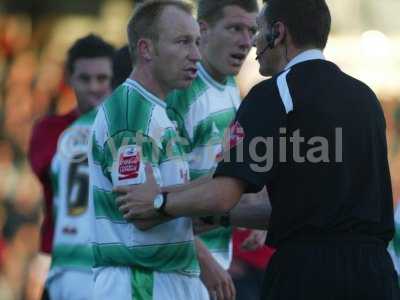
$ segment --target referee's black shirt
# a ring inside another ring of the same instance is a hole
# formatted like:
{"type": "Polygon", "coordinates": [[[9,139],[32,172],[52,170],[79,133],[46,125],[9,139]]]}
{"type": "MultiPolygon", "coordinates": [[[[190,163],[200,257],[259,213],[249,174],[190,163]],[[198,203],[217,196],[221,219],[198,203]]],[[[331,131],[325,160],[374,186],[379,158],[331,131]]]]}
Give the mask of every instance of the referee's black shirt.
{"type": "Polygon", "coordinates": [[[387,147],[385,133],[385,120],[379,101],[371,89],[361,82],[345,74],[334,64],[323,59],[322,52],[315,50],[310,50],[301,54],[280,74],[255,86],[244,100],[230,129],[230,150],[215,172],[215,176],[228,176],[243,179],[248,185],[248,192],[256,192],[266,185],[271,199],[272,213],[268,229],[267,245],[276,246],[285,241],[309,234],[325,235],[350,232],[380,239],[386,243],[392,239],[394,228],[391,184],[387,156],[387,147]]]}

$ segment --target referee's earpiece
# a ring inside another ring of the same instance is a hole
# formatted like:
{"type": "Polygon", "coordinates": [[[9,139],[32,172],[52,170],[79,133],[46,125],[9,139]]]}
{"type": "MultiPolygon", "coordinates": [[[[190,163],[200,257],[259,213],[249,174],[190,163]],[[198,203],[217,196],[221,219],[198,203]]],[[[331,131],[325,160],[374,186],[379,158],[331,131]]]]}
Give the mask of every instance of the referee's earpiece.
{"type": "Polygon", "coordinates": [[[266,51],[266,50],[275,48],[275,42],[277,38],[278,38],[280,33],[272,27],[271,32],[266,34],[265,37],[267,44],[262,51],[260,51],[257,55],[255,59],[258,60],[266,51]]]}

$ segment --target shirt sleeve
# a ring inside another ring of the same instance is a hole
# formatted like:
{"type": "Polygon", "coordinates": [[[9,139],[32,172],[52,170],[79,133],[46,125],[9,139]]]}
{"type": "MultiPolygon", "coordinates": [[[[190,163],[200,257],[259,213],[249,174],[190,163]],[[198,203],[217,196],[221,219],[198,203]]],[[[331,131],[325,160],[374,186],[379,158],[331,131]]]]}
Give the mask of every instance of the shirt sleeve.
{"type": "Polygon", "coordinates": [[[47,173],[50,166],[51,160],[55,152],[57,141],[58,136],[56,136],[48,126],[46,120],[36,123],[32,130],[32,134],[30,139],[28,153],[28,158],[32,169],[35,174],[38,178],[42,180],[49,175],[47,173]]]}
{"type": "Polygon", "coordinates": [[[284,106],[280,98],[277,89],[272,80],[268,80],[262,82],[253,88],[245,98],[240,107],[234,120],[227,131],[224,141],[224,154],[213,176],[225,176],[237,178],[242,180],[247,184],[247,188],[246,192],[258,192],[270,181],[274,178],[279,161],[279,147],[280,133],[286,126],[286,114],[284,106]]]}

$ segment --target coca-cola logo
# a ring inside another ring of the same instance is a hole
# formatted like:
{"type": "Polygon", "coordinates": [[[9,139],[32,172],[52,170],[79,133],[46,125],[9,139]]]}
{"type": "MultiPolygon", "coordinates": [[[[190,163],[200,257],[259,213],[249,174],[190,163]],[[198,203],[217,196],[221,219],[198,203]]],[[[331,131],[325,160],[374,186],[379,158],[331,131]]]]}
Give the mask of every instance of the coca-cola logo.
{"type": "Polygon", "coordinates": [[[242,128],[241,124],[237,121],[230,126],[230,144],[229,142],[230,148],[231,148],[235,147],[239,142],[243,140],[245,136],[243,126],[242,128]]]}
{"type": "Polygon", "coordinates": [[[140,156],[139,152],[134,149],[127,149],[120,154],[119,161],[118,171],[119,175],[118,179],[121,180],[128,179],[137,178],[139,174],[140,164],[140,156]]]}
{"type": "Polygon", "coordinates": [[[238,145],[241,141],[243,141],[245,137],[245,133],[243,128],[239,122],[238,121],[234,121],[225,132],[221,151],[218,152],[215,157],[216,161],[219,162],[223,160],[224,158],[225,153],[227,152],[238,145]]]}

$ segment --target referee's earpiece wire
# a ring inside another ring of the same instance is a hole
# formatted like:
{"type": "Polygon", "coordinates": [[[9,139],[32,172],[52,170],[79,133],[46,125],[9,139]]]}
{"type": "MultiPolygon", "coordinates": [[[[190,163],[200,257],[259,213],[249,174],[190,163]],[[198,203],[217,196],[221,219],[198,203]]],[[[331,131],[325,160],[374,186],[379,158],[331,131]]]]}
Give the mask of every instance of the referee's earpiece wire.
{"type": "Polygon", "coordinates": [[[285,57],[288,64],[289,62],[288,51],[287,38],[286,31],[284,32],[284,36],[285,52],[285,57]]]}
{"type": "MultiPolygon", "coordinates": [[[[283,41],[285,48],[285,58],[287,63],[289,63],[288,50],[287,37],[286,30],[286,26],[284,26],[283,31],[283,41]]],[[[277,39],[280,35],[280,32],[278,32],[277,37],[277,39]]]]}

